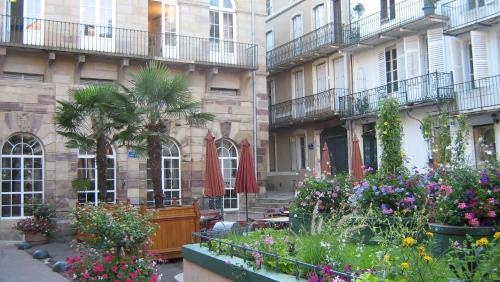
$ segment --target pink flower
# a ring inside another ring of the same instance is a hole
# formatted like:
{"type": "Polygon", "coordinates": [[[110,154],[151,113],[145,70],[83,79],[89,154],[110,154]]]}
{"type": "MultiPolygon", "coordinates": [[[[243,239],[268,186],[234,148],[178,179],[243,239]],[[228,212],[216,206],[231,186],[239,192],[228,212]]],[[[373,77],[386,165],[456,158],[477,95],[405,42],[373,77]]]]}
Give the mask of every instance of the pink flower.
{"type": "Polygon", "coordinates": [[[467,204],[466,204],[462,202],[460,203],[459,203],[458,207],[461,209],[466,209],[467,208],[467,204]]]}
{"type": "Polygon", "coordinates": [[[495,192],[495,193],[500,191],[500,187],[495,187],[494,189],[493,187],[493,192],[495,192]]]}
{"type": "Polygon", "coordinates": [[[108,275],[107,274],[103,274],[102,277],[102,279],[108,279],[108,275]]]}
{"type": "Polygon", "coordinates": [[[105,263],[107,264],[112,262],[114,258],[114,256],[112,255],[108,255],[104,257],[104,263],[105,263]]]}
{"type": "Polygon", "coordinates": [[[473,218],[468,221],[468,222],[470,226],[475,227],[479,227],[480,225],[480,223],[478,219],[477,218],[473,218]]]}
{"type": "Polygon", "coordinates": [[[272,236],[267,236],[264,240],[264,244],[269,245],[269,244],[273,244],[274,242],[272,236]]]}
{"type": "Polygon", "coordinates": [[[496,212],[494,210],[490,210],[489,212],[488,210],[487,216],[491,218],[495,218],[496,216],[496,212]]]}
{"type": "Polygon", "coordinates": [[[444,192],[446,196],[447,195],[450,195],[452,192],[452,188],[451,186],[441,185],[440,188],[440,190],[444,192]]]}
{"type": "Polygon", "coordinates": [[[83,275],[84,278],[90,278],[90,274],[87,272],[86,271],[83,275]]]}
{"type": "Polygon", "coordinates": [[[495,205],[496,204],[496,200],[493,198],[489,198],[488,201],[489,204],[495,205]]]}
{"type": "Polygon", "coordinates": [[[116,273],[118,271],[118,267],[117,266],[113,266],[112,265],[111,270],[116,273]]]}
{"type": "Polygon", "coordinates": [[[131,274],[130,272],[130,276],[133,280],[134,279],[137,277],[137,274],[133,272],[131,274]]]}
{"type": "Polygon", "coordinates": [[[122,273],[118,273],[117,276],[118,278],[122,278],[123,276],[123,274],[122,273]]]}
{"type": "Polygon", "coordinates": [[[469,220],[473,220],[471,219],[475,218],[475,214],[473,213],[465,213],[465,214],[464,218],[469,220]]]}
{"type": "Polygon", "coordinates": [[[127,269],[127,265],[123,264],[119,267],[123,270],[126,270],[127,269]]]}
{"type": "Polygon", "coordinates": [[[104,268],[101,264],[97,263],[95,263],[94,266],[93,271],[96,273],[104,272],[104,268]]]}
{"type": "Polygon", "coordinates": [[[131,282],[133,281],[129,278],[124,281],[126,282],[131,282]]]}
{"type": "Polygon", "coordinates": [[[157,277],[154,273],[151,278],[150,282],[157,282],[157,277]]]}

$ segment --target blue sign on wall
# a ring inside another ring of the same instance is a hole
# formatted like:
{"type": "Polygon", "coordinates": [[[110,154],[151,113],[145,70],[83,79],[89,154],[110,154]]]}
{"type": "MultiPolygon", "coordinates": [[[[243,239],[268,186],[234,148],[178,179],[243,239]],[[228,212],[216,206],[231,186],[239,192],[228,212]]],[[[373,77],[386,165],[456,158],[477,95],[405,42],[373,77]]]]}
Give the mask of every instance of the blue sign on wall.
{"type": "Polygon", "coordinates": [[[131,158],[137,158],[137,153],[134,151],[128,151],[128,157],[131,158]]]}
{"type": "Polygon", "coordinates": [[[308,149],[310,150],[314,150],[314,145],[315,144],[311,143],[309,144],[308,145],[308,149]]]}

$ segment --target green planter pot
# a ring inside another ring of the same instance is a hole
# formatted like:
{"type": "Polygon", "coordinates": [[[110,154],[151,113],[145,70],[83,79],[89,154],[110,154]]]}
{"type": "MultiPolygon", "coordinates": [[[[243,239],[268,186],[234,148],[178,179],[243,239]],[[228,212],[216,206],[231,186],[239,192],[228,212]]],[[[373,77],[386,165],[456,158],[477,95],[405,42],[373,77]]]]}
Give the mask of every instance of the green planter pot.
{"type": "Polygon", "coordinates": [[[452,226],[433,223],[429,223],[429,231],[434,233],[432,249],[431,251],[433,256],[438,257],[444,254],[448,250],[450,246],[450,242],[457,241],[461,243],[466,239],[466,235],[470,235],[473,239],[479,239],[483,237],[491,237],[494,233],[494,228],[490,227],[476,227],[456,226],[452,226]]]}

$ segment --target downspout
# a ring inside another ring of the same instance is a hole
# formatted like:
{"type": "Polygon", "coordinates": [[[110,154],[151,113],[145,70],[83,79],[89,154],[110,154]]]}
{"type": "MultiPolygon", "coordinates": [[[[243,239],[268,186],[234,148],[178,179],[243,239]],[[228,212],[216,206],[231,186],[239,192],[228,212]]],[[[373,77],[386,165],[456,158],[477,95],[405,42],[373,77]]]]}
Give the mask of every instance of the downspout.
{"type": "MultiPolygon", "coordinates": [[[[255,81],[256,71],[252,69],[251,81],[252,79],[252,86],[253,108],[253,146],[254,168],[256,177],[258,176],[257,171],[258,173],[257,152],[257,105],[256,92],[255,81]]],[[[252,58],[254,66],[256,63],[258,47],[256,46],[255,29],[255,0],[252,0],[251,5],[251,39],[253,47],[255,50],[254,56],[252,58]]]]}

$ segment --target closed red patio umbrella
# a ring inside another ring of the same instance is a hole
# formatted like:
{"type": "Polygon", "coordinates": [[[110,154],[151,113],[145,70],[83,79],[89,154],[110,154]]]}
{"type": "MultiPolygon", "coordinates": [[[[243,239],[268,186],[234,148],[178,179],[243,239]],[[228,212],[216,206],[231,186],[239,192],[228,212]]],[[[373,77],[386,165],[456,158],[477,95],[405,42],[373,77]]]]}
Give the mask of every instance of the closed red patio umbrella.
{"type": "Polygon", "coordinates": [[[205,196],[213,199],[217,197],[219,198],[224,196],[225,192],[224,183],[222,175],[222,171],[220,165],[214,140],[215,138],[209,130],[205,138],[206,142],[205,170],[204,193],[205,196]]]}
{"type": "Polygon", "coordinates": [[[257,185],[256,178],[252,156],[250,150],[250,144],[246,138],[242,143],[242,148],[241,155],[237,172],[234,189],[236,193],[245,193],[246,207],[246,219],[248,223],[248,193],[259,193],[257,185]]]}
{"type": "Polygon", "coordinates": [[[325,175],[331,175],[331,171],[330,158],[329,151],[326,141],[322,149],[321,164],[321,173],[325,175]]]}
{"type": "Polygon", "coordinates": [[[362,166],[363,166],[362,162],[360,149],[359,144],[359,142],[356,136],[353,137],[352,148],[352,159],[351,163],[352,175],[355,179],[359,179],[363,178],[363,170],[362,166]]]}

